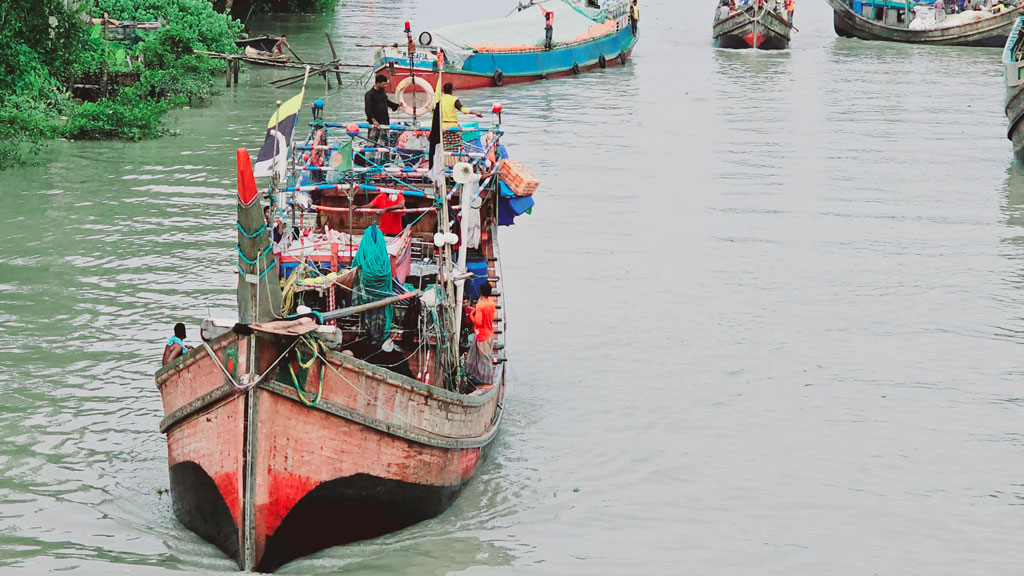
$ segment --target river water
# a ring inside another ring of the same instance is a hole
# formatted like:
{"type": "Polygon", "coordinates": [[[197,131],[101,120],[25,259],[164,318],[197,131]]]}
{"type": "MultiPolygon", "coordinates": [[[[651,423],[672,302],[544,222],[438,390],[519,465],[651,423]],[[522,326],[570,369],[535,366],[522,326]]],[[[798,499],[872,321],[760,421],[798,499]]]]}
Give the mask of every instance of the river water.
{"type": "MultiPolygon", "coordinates": [[[[508,315],[508,352],[513,370],[504,429],[485,467],[447,514],[396,534],[319,553],[283,567],[281,573],[411,574],[484,573],[603,574],[1019,574],[1024,561],[1024,442],[1021,358],[1024,318],[1024,171],[1014,165],[1005,132],[998,50],[914,47],[838,39],[824,2],[800,3],[792,50],[776,54],[725,52],[710,47],[711,2],[643,1],[641,40],[630,65],[578,77],[463,94],[465,104],[483,109],[501,100],[509,150],[543,180],[534,212],[501,234],[508,315]]],[[[165,441],[156,429],[163,410],[152,378],[173,323],[233,314],[234,149],[258,146],[274,101],[295,93],[262,86],[286,72],[256,69],[207,107],[175,112],[168,123],[180,135],[142,143],[54,143],[36,165],[0,175],[0,574],[231,572],[235,564],[174,521],[168,494],[165,441]]],[[[286,33],[297,52],[312,60],[329,59],[323,32],[332,32],[346,61],[366,62],[372,50],[355,44],[398,40],[406,18],[415,28],[505,14],[508,2],[347,0],[330,17],[282,17],[252,21],[254,30],[286,33]]],[[[312,80],[307,98],[324,97],[330,117],[357,118],[362,106],[356,72],[331,93],[312,80]]]]}

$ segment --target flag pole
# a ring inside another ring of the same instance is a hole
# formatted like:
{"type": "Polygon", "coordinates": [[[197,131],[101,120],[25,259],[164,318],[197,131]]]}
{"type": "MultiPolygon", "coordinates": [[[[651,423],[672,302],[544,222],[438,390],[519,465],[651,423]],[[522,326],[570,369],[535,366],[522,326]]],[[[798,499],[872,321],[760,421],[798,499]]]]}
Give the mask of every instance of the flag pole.
{"type": "MultiPolygon", "coordinates": [[[[298,122],[302,107],[300,97],[300,105],[296,113],[295,120],[292,125],[292,129],[286,141],[294,151],[294,145],[293,138],[295,128],[298,122]]],[[[291,196],[292,205],[291,214],[291,229],[290,234],[294,234],[296,226],[296,205],[295,201],[296,191],[292,191],[291,196]]],[[[310,72],[310,65],[305,66],[305,73],[303,79],[302,87],[300,91],[300,95],[304,95],[305,90],[310,72]]],[[[279,193],[279,186],[275,185],[279,177],[276,168],[272,177],[272,184],[279,193]]],[[[279,114],[280,110],[281,102],[277,101],[278,111],[276,123],[280,123],[280,118],[279,114]]],[[[294,153],[289,155],[294,163],[294,153]]],[[[275,154],[274,158],[276,159],[276,138],[275,141],[275,154]]]]}
{"type": "MultiPolygon", "coordinates": [[[[409,68],[413,91],[411,93],[416,95],[415,88],[416,84],[415,65],[415,51],[416,47],[411,34],[411,27],[408,21],[405,24],[405,31],[407,35],[407,39],[408,43],[407,48],[410,64],[409,68]]],[[[415,101],[415,96],[413,96],[413,115],[413,125],[414,127],[418,125],[416,112],[417,108],[415,101]]],[[[390,130],[389,132],[389,142],[390,144],[390,130]]]]}

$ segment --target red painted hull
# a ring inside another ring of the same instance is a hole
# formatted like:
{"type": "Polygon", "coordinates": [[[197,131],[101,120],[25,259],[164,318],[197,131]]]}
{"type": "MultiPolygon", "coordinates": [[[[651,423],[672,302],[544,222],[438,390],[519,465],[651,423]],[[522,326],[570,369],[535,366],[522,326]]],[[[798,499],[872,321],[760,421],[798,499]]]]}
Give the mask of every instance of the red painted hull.
{"type": "Polygon", "coordinates": [[[753,47],[765,44],[764,43],[765,35],[758,33],[754,34],[748,34],[742,37],[746,43],[747,43],[748,47],[753,47]]]}
{"type": "MultiPolygon", "coordinates": [[[[162,368],[156,376],[166,415],[160,429],[167,435],[172,500],[175,514],[183,524],[222,549],[243,568],[269,572],[294,559],[330,546],[385,534],[435,516],[446,510],[478,469],[499,427],[504,389],[504,363],[495,361],[495,385],[481,387],[469,394],[457,394],[337,352],[325,351],[300,377],[303,388],[315,395],[323,372],[322,392],[314,407],[301,402],[287,367],[293,360],[286,354],[295,339],[280,333],[257,332],[253,337],[229,332],[208,341],[211,353],[201,346],[162,368]],[[253,372],[266,377],[250,385],[243,385],[250,348],[255,348],[253,372]]],[[[420,373],[422,360],[415,354],[409,357],[406,373],[420,373]]]]}
{"type": "MultiPolygon", "coordinates": [[[[452,82],[455,90],[467,90],[496,87],[491,76],[444,71],[443,76],[445,82],[452,82]]],[[[532,82],[544,79],[563,77],[577,75],[571,70],[542,74],[516,76],[508,75],[504,76],[502,87],[510,85],[532,82]]],[[[389,79],[387,87],[388,92],[394,93],[399,83],[410,75],[410,67],[396,67],[393,72],[387,67],[382,66],[375,73],[387,75],[389,79]]],[[[416,76],[423,78],[432,86],[436,86],[438,74],[430,72],[424,73],[417,69],[416,76]]],[[[620,59],[616,57],[606,61],[606,67],[613,67],[621,65],[620,59]]],[[[580,67],[580,73],[600,68],[598,63],[580,67]]],[[[627,60],[631,51],[626,52],[627,60]]]]}

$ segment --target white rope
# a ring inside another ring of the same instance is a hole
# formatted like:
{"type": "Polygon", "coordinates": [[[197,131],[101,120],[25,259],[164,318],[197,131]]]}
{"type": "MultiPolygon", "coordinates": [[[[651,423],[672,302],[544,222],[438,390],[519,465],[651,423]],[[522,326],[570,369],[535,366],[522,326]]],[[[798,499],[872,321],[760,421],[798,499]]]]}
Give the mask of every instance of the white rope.
{"type": "MultiPolygon", "coordinates": [[[[223,365],[216,354],[206,341],[201,341],[208,354],[214,361],[215,363],[229,380],[234,388],[239,391],[246,391],[255,386],[264,379],[269,372],[277,365],[290,350],[296,346],[298,339],[282,352],[280,356],[261,374],[250,384],[240,384],[235,380],[227,369],[223,365]]],[[[250,356],[254,356],[251,350],[249,352],[250,356]]]]}

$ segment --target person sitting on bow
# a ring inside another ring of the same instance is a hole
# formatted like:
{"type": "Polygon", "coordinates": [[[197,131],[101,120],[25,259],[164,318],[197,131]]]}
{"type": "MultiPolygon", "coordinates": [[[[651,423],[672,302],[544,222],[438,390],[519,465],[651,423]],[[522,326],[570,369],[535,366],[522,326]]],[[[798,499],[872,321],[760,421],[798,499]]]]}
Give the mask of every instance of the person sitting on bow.
{"type": "Polygon", "coordinates": [[[166,365],[187,353],[192,347],[185,344],[184,340],[186,337],[186,329],[184,323],[177,323],[174,327],[174,336],[171,337],[165,347],[162,358],[162,365],[166,365]]]}

